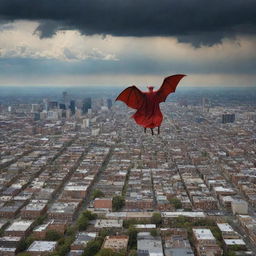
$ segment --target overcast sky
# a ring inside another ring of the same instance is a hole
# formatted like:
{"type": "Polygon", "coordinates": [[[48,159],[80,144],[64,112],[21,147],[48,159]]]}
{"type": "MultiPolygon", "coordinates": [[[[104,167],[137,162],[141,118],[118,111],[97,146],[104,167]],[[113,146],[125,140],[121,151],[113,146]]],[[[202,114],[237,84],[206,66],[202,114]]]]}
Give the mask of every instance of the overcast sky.
{"type": "Polygon", "coordinates": [[[41,85],[50,86],[111,85],[124,86],[135,84],[142,88],[148,85],[160,85],[164,77],[174,74],[180,73],[189,75],[181,82],[185,86],[256,86],[256,0],[216,0],[212,1],[200,0],[47,0],[40,1],[32,0],[0,0],[0,85],[41,85]]]}

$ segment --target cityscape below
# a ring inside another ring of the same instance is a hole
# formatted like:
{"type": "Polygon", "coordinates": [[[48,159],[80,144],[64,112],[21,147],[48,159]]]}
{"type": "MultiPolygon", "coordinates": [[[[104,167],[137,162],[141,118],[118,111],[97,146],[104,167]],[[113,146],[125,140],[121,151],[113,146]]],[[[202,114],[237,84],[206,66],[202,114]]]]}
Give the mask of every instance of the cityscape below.
{"type": "Polygon", "coordinates": [[[164,118],[160,134],[153,135],[137,125],[131,117],[134,111],[121,102],[115,102],[116,97],[122,89],[114,87],[82,88],[28,88],[9,87],[6,91],[3,86],[0,91],[0,255],[36,256],[40,255],[63,256],[111,256],[236,256],[256,255],[256,124],[256,90],[252,88],[177,88],[176,94],[171,94],[166,103],[161,105],[164,118]]]}

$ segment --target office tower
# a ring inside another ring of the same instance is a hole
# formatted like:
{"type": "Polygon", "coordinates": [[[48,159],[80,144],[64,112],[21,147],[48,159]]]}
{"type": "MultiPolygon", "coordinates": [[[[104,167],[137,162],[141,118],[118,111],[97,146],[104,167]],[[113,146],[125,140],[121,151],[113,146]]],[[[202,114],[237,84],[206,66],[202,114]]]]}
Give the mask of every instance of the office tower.
{"type": "Polygon", "coordinates": [[[222,122],[223,124],[228,123],[233,123],[235,120],[235,114],[223,114],[222,117],[222,122]]]}
{"type": "Polygon", "coordinates": [[[63,97],[63,102],[65,105],[67,110],[68,105],[67,107],[68,103],[68,95],[66,91],[65,91],[62,93],[63,97]]]}
{"type": "Polygon", "coordinates": [[[108,109],[111,109],[112,107],[112,100],[111,99],[107,99],[107,105],[108,109]]]}
{"type": "Polygon", "coordinates": [[[32,113],[39,112],[40,106],[39,104],[32,104],[31,109],[31,111],[32,113]]]}
{"type": "Polygon", "coordinates": [[[87,114],[89,109],[91,109],[92,105],[92,103],[91,98],[85,98],[83,101],[82,109],[82,113],[85,114],[87,114]]]}
{"type": "Polygon", "coordinates": [[[75,100],[71,100],[70,103],[70,110],[72,115],[74,115],[76,111],[76,109],[75,100]]]}
{"type": "Polygon", "coordinates": [[[48,99],[43,99],[44,106],[43,110],[48,111],[48,99]]]}
{"type": "Polygon", "coordinates": [[[202,100],[202,106],[203,112],[209,112],[210,104],[210,100],[207,98],[203,97],[202,100]]]}
{"type": "Polygon", "coordinates": [[[66,105],[62,103],[60,103],[59,106],[60,109],[65,110],[66,110],[66,105]]]}

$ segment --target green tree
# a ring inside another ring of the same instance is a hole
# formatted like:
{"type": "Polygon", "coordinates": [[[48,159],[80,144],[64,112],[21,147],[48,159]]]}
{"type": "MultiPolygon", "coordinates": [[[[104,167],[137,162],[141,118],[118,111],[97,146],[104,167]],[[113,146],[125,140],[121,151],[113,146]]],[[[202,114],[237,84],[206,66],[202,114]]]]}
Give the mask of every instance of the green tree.
{"type": "Polygon", "coordinates": [[[131,226],[136,225],[138,222],[138,220],[134,219],[127,219],[129,220],[124,220],[123,223],[123,227],[127,229],[131,226]]]}
{"type": "Polygon", "coordinates": [[[27,252],[24,252],[17,254],[17,256],[31,256],[31,254],[27,252]]]}
{"type": "Polygon", "coordinates": [[[75,234],[77,230],[78,229],[74,226],[70,226],[72,225],[68,226],[67,230],[66,231],[66,235],[71,236],[75,235],[75,234]]]}
{"type": "Polygon", "coordinates": [[[150,232],[151,236],[156,237],[158,234],[157,229],[152,229],[150,232]]]}
{"type": "Polygon", "coordinates": [[[117,256],[120,255],[111,249],[107,248],[106,248],[104,248],[100,250],[96,255],[97,256],[117,256]]]}
{"type": "Polygon", "coordinates": [[[129,248],[131,248],[136,249],[137,247],[137,236],[138,232],[134,227],[130,227],[128,230],[128,234],[129,238],[128,244],[129,248]]]}
{"type": "Polygon", "coordinates": [[[162,221],[161,214],[159,213],[154,213],[152,217],[151,218],[151,222],[154,224],[158,225],[162,223],[162,221]]]}
{"type": "Polygon", "coordinates": [[[29,236],[25,239],[20,240],[20,241],[17,246],[17,252],[22,252],[26,250],[34,241],[35,240],[33,236],[29,236]]]}
{"type": "Polygon", "coordinates": [[[227,251],[229,252],[222,254],[225,256],[236,256],[236,253],[233,251],[227,251]]]}
{"type": "Polygon", "coordinates": [[[79,218],[77,222],[78,228],[79,231],[83,231],[86,230],[89,224],[89,220],[86,218],[82,216],[82,217],[79,218]]]}
{"type": "Polygon", "coordinates": [[[83,253],[82,256],[93,256],[97,254],[101,247],[103,242],[103,239],[99,239],[95,238],[97,239],[88,242],[86,248],[85,248],[83,253]]]}
{"type": "Polygon", "coordinates": [[[174,209],[178,209],[182,208],[182,204],[180,200],[177,198],[172,198],[168,201],[176,208],[174,209]]]}
{"type": "Polygon", "coordinates": [[[48,230],[46,233],[45,240],[50,241],[58,241],[62,236],[60,233],[54,230],[48,230]]]}
{"type": "Polygon", "coordinates": [[[118,211],[122,209],[125,204],[125,199],[121,196],[114,196],[112,200],[112,210],[114,211],[118,211]]]}
{"type": "Polygon", "coordinates": [[[87,210],[83,212],[82,215],[89,220],[95,220],[97,218],[97,214],[90,212],[92,211],[87,210]]]}
{"type": "Polygon", "coordinates": [[[35,226],[42,225],[45,220],[47,217],[46,215],[41,215],[43,216],[39,216],[35,221],[33,225],[35,226]]]}
{"type": "Polygon", "coordinates": [[[137,250],[130,250],[129,255],[130,256],[137,256],[137,250]]]}
{"type": "Polygon", "coordinates": [[[92,192],[92,197],[93,199],[98,198],[104,197],[105,196],[103,192],[100,190],[97,189],[92,192]]]}
{"type": "Polygon", "coordinates": [[[99,235],[100,237],[104,239],[106,236],[110,236],[115,235],[116,231],[112,228],[104,228],[100,230],[99,235]]]}

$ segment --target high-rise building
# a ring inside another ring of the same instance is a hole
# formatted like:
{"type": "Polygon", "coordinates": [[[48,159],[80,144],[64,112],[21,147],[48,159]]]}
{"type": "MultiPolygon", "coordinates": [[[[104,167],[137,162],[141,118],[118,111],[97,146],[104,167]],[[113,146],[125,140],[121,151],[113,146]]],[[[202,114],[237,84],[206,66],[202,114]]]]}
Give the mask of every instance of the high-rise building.
{"type": "Polygon", "coordinates": [[[32,104],[31,109],[31,111],[32,113],[39,112],[40,106],[39,104],[32,104]]]}
{"type": "Polygon", "coordinates": [[[108,109],[111,109],[112,105],[112,100],[111,99],[107,99],[107,105],[108,109]]]}
{"type": "Polygon", "coordinates": [[[63,102],[65,105],[67,110],[68,100],[68,95],[66,91],[65,90],[62,94],[63,98],[63,102]]]}
{"type": "Polygon", "coordinates": [[[76,109],[75,100],[71,100],[70,103],[70,110],[72,115],[74,115],[76,111],[76,109]]]}
{"type": "Polygon", "coordinates": [[[59,106],[60,109],[65,110],[66,110],[66,105],[62,103],[60,103],[59,106]]]}
{"type": "Polygon", "coordinates": [[[88,110],[91,109],[92,105],[92,101],[91,98],[85,98],[83,101],[82,109],[82,113],[84,114],[88,113],[88,110]]]}
{"type": "Polygon", "coordinates": [[[43,101],[44,105],[43,110],[48,111],[48,99],[43,99],[43,101]]]}
{"type": "Polygon", "coordinates": [[[222,122],[223,124],[227,123],[231,123],[235,122],[235,114],[223,114],[222,117],[222,122]]]}
{"type": "Polygon", "coordinates": [[[209,112],[210,104],[210,100],[207,98],[203,97],[202,100],[202,104],[203,112],[209,112]]]}

